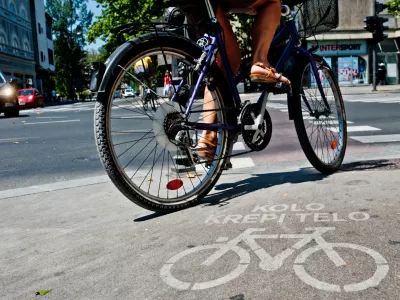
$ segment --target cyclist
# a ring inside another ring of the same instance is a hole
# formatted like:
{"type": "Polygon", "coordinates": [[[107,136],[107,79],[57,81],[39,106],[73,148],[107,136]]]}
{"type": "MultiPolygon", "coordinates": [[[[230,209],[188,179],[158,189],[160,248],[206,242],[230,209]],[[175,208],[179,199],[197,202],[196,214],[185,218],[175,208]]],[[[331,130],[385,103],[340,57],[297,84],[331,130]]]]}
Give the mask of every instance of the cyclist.
{"type": "Polygon", "coordinates": [[[143,89],[142,84],[144,83],[149,89],[151,86],[151,80],[153,76],[153,64],[152,59],[148,56],[147,56],[137,62],[134,66],[134,71],[136,76],[139,80],[139,89],[141,97],[145,97],[146,92],[147,88],[143,89]]]}
{"type": "MultiPolygon", "coordinates": [[[[273,83],[282,82],[290,84],[290,82],[287,78],[276,72],[274,68],[270,65],[267,59],[270,46],[276,30],[280,23],[281,13],[281,0],[211,0],[217,18],[222,28],[223,37],[232,72],[236,74],[240,66],[241,60],[241,54],[237,39],[227,17],[227,11],[240,12],[256,15],[252,30],[253,48],[253,64],[251,70],[250,78],[253,82],[268,83],[273,83]]],[[[197,29],[200,35],[204,33],[204,20],[207,20],[207,11],[204,0],[193,1],[191,0],[173,0],[185,14],[190,22],[197,25],[197,29]]],[[[214,159],[217,139],[215,131],[204,131],[198,143],[198,155],[207,159],[214,159]]],[[[204,109],[215,109],[215,105],[209,92],[205,90],[204,109]]],[[[204,122],[213,124],[216,120],[216,113],[206,115],[204,122]]],[[[223,69],[221,59],[219,59],[219,67],[223,69]]]]}

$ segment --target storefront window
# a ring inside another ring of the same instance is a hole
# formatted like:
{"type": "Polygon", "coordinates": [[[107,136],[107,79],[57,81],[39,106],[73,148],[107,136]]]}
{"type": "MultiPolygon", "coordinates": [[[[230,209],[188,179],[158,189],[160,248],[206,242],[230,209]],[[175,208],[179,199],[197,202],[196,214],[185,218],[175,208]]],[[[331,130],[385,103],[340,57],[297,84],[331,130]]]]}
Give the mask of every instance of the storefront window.
{"type": "Polygon", "coordinates": [[[344,85],[363,84],[368,82],[367,77],[367,63],[363,56],[366,57],[368,52],[367,45],[365,40],[340,40],[336,41],[324,41],[319,43],[319,47],[317,53],[318,54],[324,57],[336,75],[340,85],[344,85]]]}

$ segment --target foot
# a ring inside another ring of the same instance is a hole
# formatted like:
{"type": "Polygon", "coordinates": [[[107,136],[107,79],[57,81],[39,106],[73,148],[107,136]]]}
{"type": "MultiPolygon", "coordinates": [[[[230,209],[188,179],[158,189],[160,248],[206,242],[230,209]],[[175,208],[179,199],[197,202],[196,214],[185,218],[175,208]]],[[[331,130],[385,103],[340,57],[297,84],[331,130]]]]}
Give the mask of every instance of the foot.
{"type": "Polygon", "coordinates": [[[209,160],[213,160],[216,152],[217,142],[217,138],[215,133],[206,132],[206,133],[202,135],[202,136],[198,142],[196,149],[198,156],[204,159],[209,160]]]}
{"type": "Polygon", "coordinates": [[[269,83],[276,83],[281,82],[285,83],[290,84],[290,82],[286,77],[282,76],[282,74],[276,72],[276,70],[270,66],[266,66],[265,64],[261,63],[256,63],[252,65],[250,77],[252,82],[269,83]]]}

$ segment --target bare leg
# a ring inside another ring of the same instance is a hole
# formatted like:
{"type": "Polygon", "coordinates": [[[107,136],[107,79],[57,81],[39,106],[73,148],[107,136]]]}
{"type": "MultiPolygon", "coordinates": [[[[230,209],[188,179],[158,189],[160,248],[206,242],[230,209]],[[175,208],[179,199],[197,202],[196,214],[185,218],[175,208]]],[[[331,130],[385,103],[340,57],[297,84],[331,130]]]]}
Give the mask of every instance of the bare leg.
{"type": "MultiPolygon", "coordinates": [[[[241,61],[241,56],[239,47],[237,39],[227,18],[227,13],[220,4],[216,11],[216,16],[223,30],[223,37],[225,41],[225,47],[230,64],[231,69],[234,74],[238,71],[241,61]]],[[[212,95],[206,87],[205,92],[203,109],[206,110],[215,109],[215,103],[213,99],[212,95]]],[[[210,142],[215,143],[216,141],[216,132],[207,130],[204,130],[202,134],[201,138],[210,142]]],[[[216,123],[216,112],[208,112],[204,113],[204,117],[203,119],[204,123],[216,123]]],[[[218,63],[220,68],[224,71],[220,55],[218,55],[218,63]]],[[[200,142],[198,146],[201,147],[207,146],[204,143],[200,142]]]]}
{"type": "MultiPolygon", "coordinates": [[[[256,62],[262,63],[269,68],[271,67],[267,58],[271,43],[277,28],[280,23],[281,13],[281,0],[259,0],[250,7],[258,11],[253,27],[252,35],[253,41],[253,64],[258,63],[256,62]]],[[[259,66],[252,65],[251,73],[263,74],[267,75],[268,71],[259,66]]],[[[287,81],[289,80],[282,76],[281,81],[289,82],[287,81]]],[[[280,75],[276,74],[276,79],[280,75]]]]}

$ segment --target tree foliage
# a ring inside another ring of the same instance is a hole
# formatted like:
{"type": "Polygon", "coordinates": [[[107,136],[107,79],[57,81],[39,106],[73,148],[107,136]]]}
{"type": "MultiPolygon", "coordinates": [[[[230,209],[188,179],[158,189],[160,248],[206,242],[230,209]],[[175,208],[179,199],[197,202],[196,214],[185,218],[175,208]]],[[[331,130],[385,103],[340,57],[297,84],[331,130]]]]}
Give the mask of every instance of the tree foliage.
{"type": "Polygon", "coordinates": [[[160,17],[163,13],[166,6],[164,0],[155,1],[153,0],[95,0],[102,9],[102,13],[90,28],[88,35],[89,42],[93,42],[98,38],[106,42],[105,47],[108,53],[110,53],[127,40],[133,37],[127,34],[117,33],[113,34],[110,32],[112,28],[131,22],[150,22],[160,17]]]}
{"type": "Polygon", "coordinates": [[[251,35],[253,22],[255,17],[253,15],[243,14],[229,14],[228,17],[231,23],[238,40],[238,41],[242,56],[244,58],[251,56],[252,52],[252,40],[251,35]]]}
{"type": "Polygon", "coordinates": [[[104,45],[96,49],[90,49],[87,51],[86,52],[86,59],[85,57],[86,62],[88,65],[92,65],[100,61],[104,63],[108,57],[108,54],[106,50],[104,45]]]}
{"type": "Polygon", "coordinates": [[[400,16],[400,0],[392,0],[390,1],[389,1],[385,4],[389,5],[388,12],[398,17],[400,16]]]}
{"type": "Polygon", "coordinates": [[[56,71],[56,88],[58,92],[66,95],[73,94],[74,88],[81,89],[85,83],[83,71],[85,68],[85,53],[84,48],[86,45],[86,41],[85,37],[89,27],[92,23],[93,13],[87,10],[87,0],[46,0],[46,9],[53,19],[54,48],[56,71]]]}

